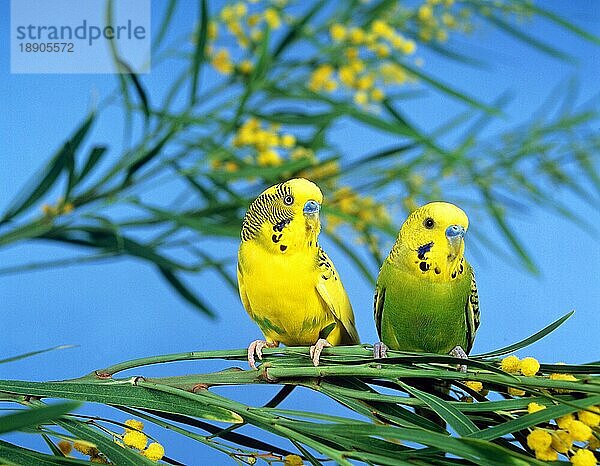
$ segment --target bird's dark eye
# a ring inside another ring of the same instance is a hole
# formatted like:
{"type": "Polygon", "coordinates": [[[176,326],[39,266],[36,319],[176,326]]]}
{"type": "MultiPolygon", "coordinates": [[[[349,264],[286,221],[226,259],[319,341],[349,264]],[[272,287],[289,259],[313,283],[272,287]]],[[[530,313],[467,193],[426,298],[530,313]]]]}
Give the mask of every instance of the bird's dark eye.
{"type": "Polygon", "coordinates": [[[427,229],[431,229],[434,227],[435,223],[433,219],[429,217],[424,220],[423,224],[427,229]]]}
{"type": "Polygon", "coordinates": [[[290,206],[288,205],[292,205],[294,202],[294,197],[291,195],[286,195],[283,200],[284,204],[290,206]]]}

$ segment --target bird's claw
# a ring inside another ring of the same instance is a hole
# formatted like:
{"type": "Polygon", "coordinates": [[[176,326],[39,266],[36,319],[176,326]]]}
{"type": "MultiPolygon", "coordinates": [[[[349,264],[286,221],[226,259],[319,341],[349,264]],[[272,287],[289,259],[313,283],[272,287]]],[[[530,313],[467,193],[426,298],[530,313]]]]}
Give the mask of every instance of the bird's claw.
{"type": "MultiPolygon", "coordinates": [[[[450,355],[456,358],[464,359],[468,359],[468,355],[460,345],[457,345],[451,350],[450,355]]],[[[462,374],[467,372],[467,366],[465,365],[459,365],[459,370],[462,374]]]]}
{"type": "Polygon", "coordinates": [[[382,341],[375,343],[373,346],[373,355],[375,359],[378,359],[387,358],[387,353],[388,347],[382,341]]]}
{"type": "Polygon", "coordinates": [[[315,345],[310,346],[310,357],[315,367],[319,365],[319,361],[323,348],[327,347],[331,347],[333,346],[330,342],[323,338],[319,338],[315,345]]]}
{"type": "Polygon", "coordinates": [[[266,340],[254,340],[248,347],[247,354],[247,358],[249,365],[252,369],[257,370],[256,364],[255,355],[257,356],[259,360],[262,360],[262,351],[264,347],[273,348],[279,345],[278,344],[265,341],[266,340]]]}

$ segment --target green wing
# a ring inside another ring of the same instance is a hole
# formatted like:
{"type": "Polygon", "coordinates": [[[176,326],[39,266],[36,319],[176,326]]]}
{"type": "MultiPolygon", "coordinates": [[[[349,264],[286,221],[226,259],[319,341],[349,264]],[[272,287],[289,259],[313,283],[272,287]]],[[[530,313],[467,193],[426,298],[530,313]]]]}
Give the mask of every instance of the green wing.
{"type": "Polygon", "coordinates": [[[467,354],[471,351],[474,341],[476,332],[480,324],[480,311],[477,287],[473,270],[471,268],[471,287],[470,294],[467,300],[465,308],[467,328],[467,347],[465,350],[467,354]]]}
{"type": "Polygon", "coordinates": [[[349,299],[333,264],[323,249],[319,248],[318,261],[319,259],[318,267],[319,279],[316,287],[318,292],[337,322],[341,323],[345,336],[342,340],[342,344],[360,344],[360,339],[356,329],[353,311],[349,299]]]}

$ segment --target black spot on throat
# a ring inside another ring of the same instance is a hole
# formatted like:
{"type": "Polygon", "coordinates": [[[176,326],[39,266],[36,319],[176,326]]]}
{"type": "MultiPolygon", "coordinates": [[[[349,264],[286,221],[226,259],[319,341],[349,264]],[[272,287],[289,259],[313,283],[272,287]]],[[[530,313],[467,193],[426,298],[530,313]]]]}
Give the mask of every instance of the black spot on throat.
{"type": "Polygon", "coordinates": [[[429,270],[430,269],[430,265],[426,262],[420,262],[419,267],[421,271],[425,272],[429,270]]]}
{"type": "Polygon", "coordinates": [[[421,261],[425,259],[425,254],[430,251],[434,244],[435,243],[431,242],[426,244],[422,245],[417,249],[418,257],[421,261]]]}
{"type": "Polygon", "coordinates": [[[286,252],[284,251],[288,248],[287,247],[286,245],[280,245],[280,248],[281,252],[286,252]]]}

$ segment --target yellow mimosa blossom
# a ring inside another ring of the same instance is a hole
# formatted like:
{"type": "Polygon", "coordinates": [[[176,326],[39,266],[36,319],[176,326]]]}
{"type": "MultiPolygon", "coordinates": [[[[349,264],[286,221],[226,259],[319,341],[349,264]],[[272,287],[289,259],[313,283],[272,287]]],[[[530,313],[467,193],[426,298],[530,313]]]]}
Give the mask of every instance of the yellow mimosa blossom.
{"type": "Polygon", "coordinates": [[[281,143],[282,147],[287,148],[291,148],[295,146],[296,142],[296,137],[292,134],[285,134],[281,136],[281,143]]]}
{"type": "Polygon", "coordinates": [[[382,20],[374,20],[371,26],[371,31],[375,34],[381,37],[389,39],[394,36],[394,30],[389,24],[382,20]]]}
{"type": "Polygon", "coordinates": [[[600,423],[600,408],[598,407],[591,407],[590,410],[596,412],[592,412],[585,410],[579,411],[577,414],[578,419],[585,424],[591,427],[597,427],[600,423]]]}
{"type": "Polygon", "coordinates": [[[282,159],[278,152],[271,149],[260,151],[257,157],[257,164],[261,166],[278,166],[282,164],[282,159]]]}
{"type": "Polygon", "coordinates": [[[122,438],[124,444],[130,447],[135,448],[139,450],[143,450],[146,446],[148,440],[146,435],[142,432],[130,430],[124,434],[122,438]]]}
{"type": "Polygon", "coordinates": [[[159,443],[154,442],[149,444],[147,448],[141,452],[141,454],[152,461],[157,461],[161,460],[164,456],[165,451],[163,446],[159,443]]]}
{"type": "Polygon", "coordinates": [[[253,69],[253,64],[251,60],[245,59],[246,60],[242,60],[239,64],[239,69],[241,73],[245,74],[249,74],[251,73],[253,69]]]}
{"type": "Polygon", "coordinates": [[[381,58],[385,58],[389,56],[390,54],[390,49],[387,45],[383,44],[377,44],[375,48],[375,52],[378,57],[381,58]]]}
{"type": "Polygon", "coordinates": [[[597,462],[594,455],[590,450],[580,449],[570,458],[570,462],[575,466],[596,466],[597,462]]]}
{"type": "Polygon", "coordinates": [[[436,40],[439,42],[446,42],[448,39],[448,32],[442,29],[438,29],[436,33],[436,40]]]}
{"type": "Polygon", "coordinates": [[[483,389],[483,385],[481,382],[477,381],[466,381],[465,384],[468,387],[473,390],[477,392],[479,392],[483,389]]]}
{"type": "Polygon", "coordinates": [[[73,444],[70,442],[66,440],[60,440],[57,445],[60,451],[65,455],[66,455],[70,454],[73,449],[73,444]]]}
{"type": "Polygon", "coordinates": [[[231,61],[228,49],[221,49],[212,57],[211,63],[216,70],[222,74],[231,74],[234,69],[233,63],[231,61]]]}
{"type": "Polygon", "coordinates": [[[558,454],[554,449],[550,448],[546,448],[546,449],[539,450],[535,450],[535,455],[537,460],[538,459],[544,461],[556,461],[558,458],[558,454]]]}
{"type": "Polygon", "coordinates": [[[308,85],[309,89],[315,92],[326,88],[327,82],[331,81],[334,70],[330,64],[323,64],[314,70],[312,74],[308,85]]]}
{"type": "Polygon", "coordinates": [[[520,368],[520,359],[516,356],[512,355],[505,358],[501,361],[500,368],[504,371],[510,373],[515,373],[519,372],[520,368]]]}
{"type": "Polygon", "coordinates": [[[569,425],[567,429],[571,437],[576,441],[586,441],[592,436],[592,432],[591,428],[582,422],[577,420],[573,420],[569,425]]]}
{"type": "Polygon", "coordinates": [[[269,26],[271,29],[275,29],[279,28],[281,24],[281,20],[279,14],[276,10],[272,8],[268,8],[264,13],[264,17],[265,21],[269,26]]]}
{"type": "Polygon", "coordinates": [[[331,26],[329,30],[332,40],[337,41],[335,42],[340,42],[345,40],[347,33],[346,27],[341,24],[337,23],[331,26]]]}
{"type": "Polygon", "coordinates": [[[97,455],[90,457],[90,463],[105,464],[109,464],[108,460],[104,457],[102,456],[97,455]]]}
{"type": "Polygon", "coordinates": [[[127,426],[126,431],[132,430],[139,430],[139,431],[143,430],[144,426],[143,422],[135,419],[129,419],[124,422],[125,426],[127,426]]]}
{"type": "Polygon", "coordinates": [[[344,53],[345,53],[347,59],[351,61],[357,59],[359,56],[359,52],[358,48],[354,47],[349,47],[348,49],[347,47],[344,53]]]}
{"type": "Polygon", "coordinates": [[[534,358],[530,357],[527,357],[520,361],[520,369],[521,373],[525,376],[533,376],[540,370],[540,365],[538,361],[534,358]]]}
{"type": "Polygon", "coordinates": [[[358,45],[364,43],[366,39],[366,35],[365,31],[358,27],[353,27],[355,28],[350,29],[348,36],[348,37],[353,44],[358,45]]]}
{"type": "Polygon", "coordinates": [[[284,466],[302,466],[305,464],[300,456],[293,454],[289,454],[291,455],[287,455],[284,459],[284,466]]]}
{"type": "Polygon", "coordinates": [[[426,22],[432,19],[433,15],[433,11],[430,5],[425,4],[420,6],[417,12],[417,16],[420,21],[426,22]]]}
{"type": "Polygon", "coordinates": [[[210,21],[208,24],[208,28],[207,33],[209,40],[214,40],[217,38],[218,34],[218,25],[216,21],[210,21]]]}
{"type": "Polygon", "coordinates": [[[258,42],[261,41],[264,36],[264,32],[260,29],[257,28],[253,28],[250,33],[250,37],[254,42],[258,42]]]}
{"type": "Polygon", "coordinates": [[[523,390],[511,387],[508,388],[508,393],[513,396],[524,396],[526,392],[523,390]]]}
{"type": "Polygon", "coordinates": [[[353,87],[355,82],[356,77],[356,73],[352,67],[346,65],[341,67],[338,71],[338,76],[341,82],[348,87],[353,87]]]}
{"type": "Polygon", "coordinates": [[[453,29],[456,25],[456,20],[454,16],[453,16],[449,13],[443,13],[442,18],[442,23],[448,27],[453,29]]]}
{"type": "Polygon", "coordinates": [[[533,402],[532,402],[528,404],[527,409],[529,414],[530,414],[546,409],[546,406],[533,402]]]}
{"type": "Polygon", "coordinates": [[[98,450],[96,445],[86,441],[78,440],[73,443],[73,448],[84,455],[91,456],[98,454],[98,450]]]}
{"type": "Polygon", "coordinates": [[[368,102],[368,96],[366,92],[362,91],[359,91],[355,93],[354,98],[354,102],[358,105],[366,105],[368,102]]]}
{"type": "Polygon", "coordinates": [[[379,88],[374,88],[371,92],[371,99],[375,101],[381,101],[385,98],[385,94],[383,90],[379,88]]]}
{"type": "Polygon", "coordinates": [[[557,418],[556,421],[557,425],[562,429],[567,429],[570,425],[575,419],[573,415],[574,414],[567,414],[567,415],[557,418]]]}
{"type": "Polygon", "coordinates": [[[356,85],[357,89],[362,90],[367,90],[373,87],[375,80],[375,76],[371,74],[367,74],[362,76],[356,80],[356,85]]]}
{"type": "Polygon", "coordinates": [[[552,433],[552,443],[551,445],[553,449],[560,453],[567,453],[572,446],[573,440],[568,432],[560,430],[552,433]]]}
{"type": "Polygon", "coordinates": [[[532,449],[536,451],[548,449],[551,445],[552,441],[551,435],[547,432],[543,430],[539,429],[534,429],[527,437],[527,445],[532,449]]]}

